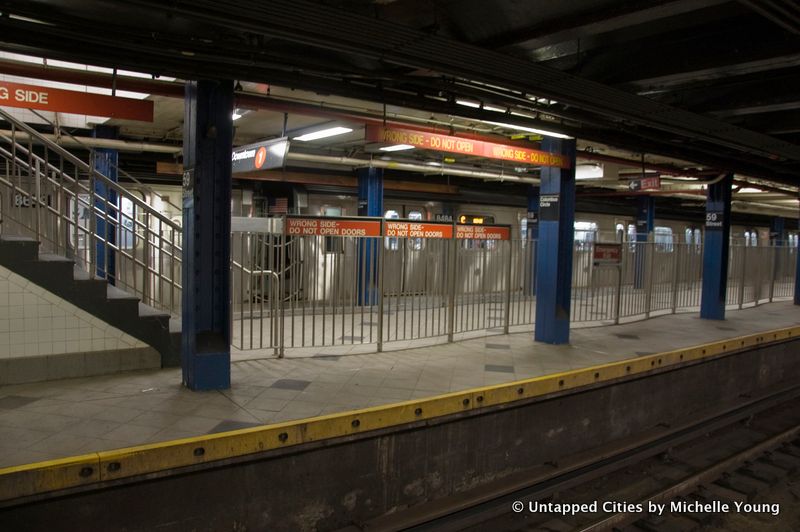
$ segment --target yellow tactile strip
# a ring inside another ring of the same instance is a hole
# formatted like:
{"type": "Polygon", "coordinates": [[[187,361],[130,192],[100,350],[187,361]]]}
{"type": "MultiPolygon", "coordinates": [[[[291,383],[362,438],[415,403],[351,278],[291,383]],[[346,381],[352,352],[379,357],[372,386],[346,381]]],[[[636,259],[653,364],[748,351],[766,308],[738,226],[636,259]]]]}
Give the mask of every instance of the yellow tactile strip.
{"type": "Polygon", "coordinates": [[[760,345],[800,337],[800,326],[732,338],[707,344],[497,385],[478,388],[427,398],[270,425],[133,447],[0,469],[0,501],[8,500],[105,481],[130,477],[230,458],[365,432],[516,401],[573,389],[702,359],[730,353],[760,345]]]}

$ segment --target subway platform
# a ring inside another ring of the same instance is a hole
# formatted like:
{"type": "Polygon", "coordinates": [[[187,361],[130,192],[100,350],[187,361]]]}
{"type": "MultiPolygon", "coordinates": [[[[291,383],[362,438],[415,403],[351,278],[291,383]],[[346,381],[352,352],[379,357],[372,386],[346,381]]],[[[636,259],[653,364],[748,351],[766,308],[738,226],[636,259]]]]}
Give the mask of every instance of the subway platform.
{"type": "Polygon", "coordinates": [[[434,396],[451,392],[573,370],[800,324],[800,308],[789,302],[778,302],[747,309],[728,311],[726,321],[700,320],[696,313],[668,315],[630,324],[571,330],[571,345],[550,345],[532,342],[532,332],[484,337],[455,343],[368,354],[327,354],[323,351],[312,356],[292,358],[236,359],[232,363],[232,389],[220,392],[191,392],[180,385],[180,369],[147,370],[111,375],[0,387],[0,468],[105,450],[209,434],[434,396]]]}

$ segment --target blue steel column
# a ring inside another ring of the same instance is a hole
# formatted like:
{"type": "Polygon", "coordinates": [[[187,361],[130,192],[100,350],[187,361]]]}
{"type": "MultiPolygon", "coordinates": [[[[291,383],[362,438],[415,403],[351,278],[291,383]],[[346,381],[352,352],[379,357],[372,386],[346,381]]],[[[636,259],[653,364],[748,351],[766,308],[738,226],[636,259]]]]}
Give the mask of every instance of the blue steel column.
{"type": "Polygon", "coordinates": [[[527,245],[532,246],[533,259],[532,263],[529,293],[533,296],[536,296],[536,274],[537,270],[536,259],[536,247],[538,243],[539,235],[539,202],[540,190],[538,186],[530,185],[528,189],[527,202],[527,245]]]}
{"type": "Polygon", "coordinates": [[[545,137],[542,143],[542,149],[547,152],[563,154],[570,164],[570,169],[561,169],[553,167],[543,167],[541,173],[539,239],[536,260],[537,278],[536,297],[535,340],[553,344],[569,343],[570,307],[574,235],[575,191],[575,140],[565,140],[545,137]],[[549,205],[545,205],[545,199],[549,205]]]}
{"type": "Polygon", "coordinates": [[[794,305],[800,305],[800,238],[798,238],[797,245],[795,250],[796,264],[796,271],[794,289],[794,305]]]}
{"type": "MultiPolygon", "coordinates": [[[[378,280],[377,261],[377,248],[381,240],[361,239],[359,243],[358,277],[357,281],[358,291],[358,305],[376,305],[378,300],[377,293],[378,280]]],[[[383,169],[369,167],[357,169],[358,187],[358,216],[364,216],[383,217],[383,169]]]]}
{"type": "Polygon", "coordinates": [[[636,239],[634,270],[634,288],[641,289],[644,282],[646,266],[646,255],[648,251],[648,246],[637,243],[647,243],[649,234],[654,230],[655,208],[654,197],[643,195],[637,197],[636,239]]]}
{"type": "Polygon", "coordinates": [[[785,219],[781,217],[773,217],[770,222],[770,244],[776,246],[783,246],[785,239],[785,219]]]}
{"type": "Polygon", "coordinates": [[[708,186],[706,209],[706,225],[703,261],[702,288],[700,317],[704,319],[710,319],[721,320],[725,319],[725,306],[729,253],[731,198],[731,188],[734,174],[728,174],[721,180],[708,186]]]}
{"type": "Polygon", "coordinates": [[[232,143],[233,81],[187,81],[185,95],[184,142],[182,305],[182,344],[181,361],[184,385],[193,390],[225,389],[230,387],[230,274],[231,164],[232,143]]]}
{"type": "MultiPolygon", "coordinates": [[[[107,220],[98,215],[96,223],[96,233],[107,242],[96,242],[96,273],[98,277],[106,278],[111,285],[115,284],[116,269],[115,264],[115,255],[112,247],[116,242],[116,223],[107,220]]],[[[105,213],[109,220],[117,220],[118,212],[118,197],[117,192],[109,187],[101,180],[96,180],[94,186],[95,198],[95,208],[99,211],[105,213]]],[[[93,168],[113,181],[118,182],[118,153],[116,149],[94,149],[93,168]]],[[[109,126],[96,126],[93,132],[94,138],[114,139],[118,138],[118,128],[109,126]]]]}

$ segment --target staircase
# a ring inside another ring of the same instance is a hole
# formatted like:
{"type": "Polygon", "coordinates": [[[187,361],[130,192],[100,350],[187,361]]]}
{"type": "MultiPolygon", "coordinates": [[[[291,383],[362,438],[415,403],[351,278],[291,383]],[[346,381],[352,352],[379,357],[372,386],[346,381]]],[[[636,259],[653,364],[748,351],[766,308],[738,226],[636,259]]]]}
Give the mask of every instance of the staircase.
{"type": "MultiPolygon", "coordinates": [[[[181,228],[93,167],[0,108],[0,118],[11,124],[11,135],[0,134],[0,194],[2,198],[2,233],[0,237],[0,264],[108,324],[153,347],[160,353],[162,367],[180,366],[180,337],[179,322],[180,304],[181,228]],[[114,191],[120,200],[112,204],[96,191],[114,191]],[[116,264],[115,275],[107,274],[104,267],[112,261],[116,264]],[[118,209],[123,199],[132,206],[128,214],[118,209]]],[[[90,152],[90,162],[99,154],[90,152]]]]}

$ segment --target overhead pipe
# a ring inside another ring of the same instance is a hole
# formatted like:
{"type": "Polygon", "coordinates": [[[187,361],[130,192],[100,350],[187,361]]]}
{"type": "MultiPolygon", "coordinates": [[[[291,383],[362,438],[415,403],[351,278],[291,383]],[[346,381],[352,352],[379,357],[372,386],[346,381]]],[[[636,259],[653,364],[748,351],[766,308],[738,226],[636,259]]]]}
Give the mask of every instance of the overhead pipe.
{"type": "MultiPolygon", "coordinates": [[[[24,77],[145,93],[167,97],[182,98],[184,94],[184,83],[177,81],[169,81],[150,79],[71,69],[11,60],[0,60],[0,73],[24,77]]],[[[407,121],[403,123],[386,122],[384,117],[379,117],[368,111],[362,111],[334,108],[321,104],[302,103],[259,94],[236,92],[236,105],[256,109],[274,110],[329,118],[400,127],[408,127],[410,122],[417,124],[434,124],[435,126],[468,130],[472,129],[467,126],[396,113],[390,113],[395,119],[407,121]]],[[[577,154],[578,159],[610,162],[635,167],[642,167],[641,162],[617,157],[582,151],[577,154]]],[[[666,166],[649,163],[645,163],[644,167],[666,175],[684,175],[698,178],[707,175],[707,171],[695,171],[685,172],[666,166]]],[[[474,133],[461,133],[465,137],[479,139],[497,139],[486,134],[474,133]]],[[[442,130],[421,126],[414,126],[418,128],[438,132],[442,130]]],[[[771,190],[780,191],[781,189],[770,187],[771,190]]],[[[138,150],[162,152],[157,150],[138,150]]],[[[515,145],[515,141],[507,141],[515,145]]]]}
{"type": "MultiPolygon", "coordinates": [[[[58,136],[48,133],[41,133],[41,135],[62,146],[80,148],[98,148],[113,149],[121,151],[136,152],[165,153],[174,155],[182,153],[182,146],[176,146],[165,144],[151,143],[127,140],[97,138],[93,137],[82,137],[58,136]]],[[[19,141],[25,141],[30,140],[30,136],[27,132],[21,131],[15,131],[7,130],[0,130],[0,135],[11,138],[13,133],[14,138],[19,141]]]]}
{"type": "MultiPolygon", "coordinates": [[[[346,166],[357,168],[371,165],[377,167],[419,173],[449,175],[485,180],[513,182],[531,184],[539,184],[539,178],[515,176],[517,175],[446,166],[432,166],[424,164],[400,161],[387,161],[380,159],[363,159],[339,156],[329,156],[294,152],[290,151],[287,156],[289,160],[346,166]]],[[[63,146],[86,148],[104,148],[122,151],[163,153],[177,155],[183,151],[181,146],[114,139],[87,137],[72,138],[68,136],[57,137],[52,134],[41,134],[63,146]]],[[[581,196],[603,197],[649,195],[668,195],[694,199],[704,194],[694,189],[682,189],[678,190],[642,191],[584,192],[581,196]]],[[[576,183],[582,186],[599,186],[604,187],[614,184],[595,180],[581,180],[576,183]]],[[[25,132],[15,131],[16,140],[26,141],[31,137],[25,132]]],[[[700,182],[697,184],[710,184],[721,179],[724,173],[712,180],[700,182]]],[[[12,130],[0,130],[0,135],[12,137],[12,130]]],[[[772,207],[791,209],[791,207],[783,207],[776,205],[768,205],[772,207]]],[[[752,206],[757,203],[748,201],[752,206]]]]}
{"type": "MultiPolygon", "coordinates": [[[[183,82],[150,79],[71,69],[11,60],[0,60],[0,73],[22,77],[137,92],[175,98],[184,98],[184,86],[183,82]]],[[[391,117],[406,122],[387,122],[384,117],[379,117],[368,111],[334,108],[325,105],[291,101],[259,94],[237,92],[235,96],[237,107],[297,113],[322,118],[361,122],[367,124],[401,127],[409,127],[408,121],[417,124],[429,124],[428,127],[417,125],[413,126],[424,131],[441,133],[441,128],[451,128],[470,130],[467,126],[396,113],[390,113],[391,117]]],[[[576,157],[581,160],[608,162],[634,167],[642,167],[642,162],[602,154],[579,151],[576,157]]],[[[666,166],[646,162],[643,167],[666,175],[682,175],[699,178],[708,175],[708,171],[692,171],[686,172],[666,166]]],[[[180,148],[174,150],[156,147],[160,145],[141,143],[142,148],[126,147],[115,148],[130,151],[147,151],[159,153],[179,153],[180,148]]],[[[499,137],[479,133],[461,132],[462,136],[479,140],[498,140],[499,137]]],[[[519,142],[503,138],[505,141],[515,145],[519,142]]]]}
{"type": "Polygon", "coordinates": [[[348,166],[355,168],[372,167],[430,174],[442,174],[486,180],[516,182],[530,184],[539,184],[539,178],[523,177],[494,172],[490,172],[445,166],[434,167],[430,165],[393,160],[389,161],[380,159],[363,159],[339,156],[329,156],[294,152],[290,151],[287,156],[289,160],[348,166]]]}

